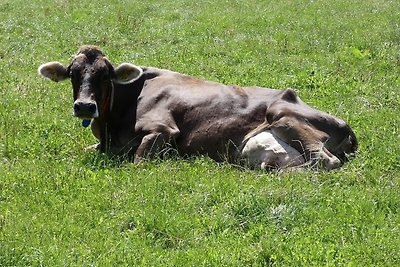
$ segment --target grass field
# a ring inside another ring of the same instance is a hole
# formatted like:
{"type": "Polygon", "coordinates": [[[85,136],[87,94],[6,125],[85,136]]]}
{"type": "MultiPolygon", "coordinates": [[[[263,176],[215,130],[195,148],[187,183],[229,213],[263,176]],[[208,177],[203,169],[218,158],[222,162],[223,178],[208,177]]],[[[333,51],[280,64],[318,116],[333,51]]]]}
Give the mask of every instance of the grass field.
{"type": "Polygon", "coordinates": [[[20,0],[1,0],[0,5],[0,266],[400,266],[400,19],[400,2],[385,0],[344,1],[340,0],[301,1],[227,0],[212,1],[172,0],[158,1],[20,0]],[[135,165],[129,162],[118,162],[95,152],[84,152],[83,148],[96,142],[89,130],[81,128],[80,121],[72,117],[72,90],[69,82],[55,84],[38,76],[37,67],[43,63],[56,60],[67,63],[81,44],[95,44],[103,48],[110,60],[116,64],[124,62],[164,68],[228,84],[253,85],[275,88],[293,87],[307,103],[345,119],[353,128],[360,142],[358,156],[340,169],[330,172],[307,171],[281,174],[246,170],[226,164],[218,164],[206,158],[188,160],[170,159],[135,165]]]}

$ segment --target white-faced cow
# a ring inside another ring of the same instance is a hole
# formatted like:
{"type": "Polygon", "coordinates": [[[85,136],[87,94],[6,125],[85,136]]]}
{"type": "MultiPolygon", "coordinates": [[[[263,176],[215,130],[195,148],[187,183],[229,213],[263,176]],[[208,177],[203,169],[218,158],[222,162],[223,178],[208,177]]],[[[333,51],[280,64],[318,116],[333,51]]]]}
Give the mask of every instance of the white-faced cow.
{"type": "Polygon", "coordinates": [[[175,149],[181,155],[206,155],[218,161],[225,160],[232,162],[247,161],[250,165],[265,168],[280,168],[298,166],[306,162],[319,163],[326,169],[338,168],[357,148],[357,140],[351,128],[342,120],[312,108],[299,99],[292,89],[278,90],[256,87],[227,86],[219,83],[202,80],[167,70],[150,67],[138,67],[128,63],[124,63],[115,68],[98,47],[92,46],[82,46],[69,65],[65,66],[57,62],[49,62],[39,67],[40,74],[56,82],[68,79],[72,81],[74,104],[74,115],[86,122],[91,121],[92,132],[100,141],[99,145],[100,151],[133,156],[135,163],[145,158],[151,158],[167,146],[175,149]]]}

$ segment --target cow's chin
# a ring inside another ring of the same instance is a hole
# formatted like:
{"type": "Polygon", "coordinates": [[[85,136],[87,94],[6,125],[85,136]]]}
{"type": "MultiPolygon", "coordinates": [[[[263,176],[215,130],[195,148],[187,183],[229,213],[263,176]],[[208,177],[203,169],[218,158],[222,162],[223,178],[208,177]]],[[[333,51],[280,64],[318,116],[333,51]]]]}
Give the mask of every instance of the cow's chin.
{"type": "Polygon", "coordinates": [[[76,114],[74,112],[73,116],[81,120],[90,120],[95,119],[99,117],[99,113],[96,111],[97,112],[92,115],[88,115],[76,114]]]}

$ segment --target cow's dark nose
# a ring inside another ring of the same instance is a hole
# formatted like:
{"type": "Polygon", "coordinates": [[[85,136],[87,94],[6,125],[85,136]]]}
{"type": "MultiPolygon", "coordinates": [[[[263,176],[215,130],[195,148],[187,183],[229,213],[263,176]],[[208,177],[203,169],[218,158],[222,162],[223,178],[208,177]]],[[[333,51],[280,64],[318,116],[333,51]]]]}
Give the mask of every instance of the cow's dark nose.
{"type": "Polygon", "coordinates": [[[74,104],[74,115],[78,117],[85,117],[90,118],[97,117],[97,106],[96,102],[92,101],[86,102],[80,101],[76,101],[74,104]]]}

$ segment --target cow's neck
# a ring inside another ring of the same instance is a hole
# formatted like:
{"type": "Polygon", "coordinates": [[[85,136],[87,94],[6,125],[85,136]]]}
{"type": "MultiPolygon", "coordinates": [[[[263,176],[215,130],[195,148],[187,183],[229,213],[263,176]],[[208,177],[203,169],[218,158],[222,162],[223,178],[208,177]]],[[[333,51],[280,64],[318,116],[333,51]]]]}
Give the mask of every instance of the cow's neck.
{"type": "Polygon", "coordinates": [[[101,118],[97,119],[100,127],[100,151],[104,153],[108,152],[109,148],[110,148],[111,136],[109,130],[110,117],[110,113],[112,112],[114,101],[114,84],[112,81],[111,86],[111,87],[104,98],[105,99],[102,105],[102,114],[101,118]]]}

